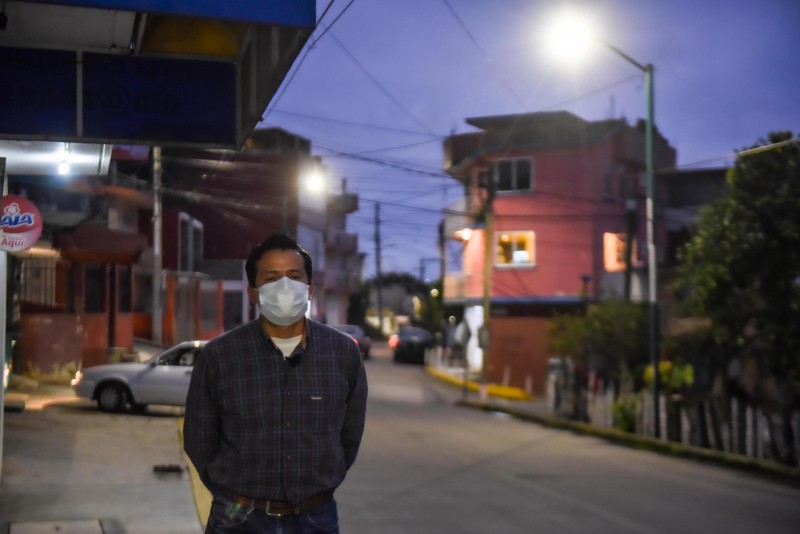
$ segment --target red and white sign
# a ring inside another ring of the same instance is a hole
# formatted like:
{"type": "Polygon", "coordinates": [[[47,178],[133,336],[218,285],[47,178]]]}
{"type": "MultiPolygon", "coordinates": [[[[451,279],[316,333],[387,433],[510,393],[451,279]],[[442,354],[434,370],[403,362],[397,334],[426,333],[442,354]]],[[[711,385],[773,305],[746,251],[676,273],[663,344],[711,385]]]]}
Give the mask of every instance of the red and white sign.
{"type": "Polygon", "coordinates": [[[0,207],[0,250],[15,252],[26,250],[35,244],[42,232],[42,219],[38,208],[26,198],[15,195],[7,195],[2,197],[2,203],[0,207]]]}

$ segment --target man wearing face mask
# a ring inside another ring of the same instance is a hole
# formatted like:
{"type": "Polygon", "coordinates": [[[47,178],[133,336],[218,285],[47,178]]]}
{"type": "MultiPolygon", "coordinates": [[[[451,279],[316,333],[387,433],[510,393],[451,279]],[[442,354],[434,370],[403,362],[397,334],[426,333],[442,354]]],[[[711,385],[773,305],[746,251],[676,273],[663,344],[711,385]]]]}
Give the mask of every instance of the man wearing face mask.
{"type": "Polygon", "coordinates": [[[229,331],[208,343],[195,362],[186,405],[184,428],[184,449],[214,497],[205,533],[291,533],[338,532],[338,514],[333,492],[340,485],[356,457],[364,428],[367,393],[366,377],[360,352],[353,339],[326,325],[304,317],[313,290],[311,256],[292,238],[285,235],[272,235],[253,250],[245,262],[249,299],[260,308],[260,318],[229,331]]]}

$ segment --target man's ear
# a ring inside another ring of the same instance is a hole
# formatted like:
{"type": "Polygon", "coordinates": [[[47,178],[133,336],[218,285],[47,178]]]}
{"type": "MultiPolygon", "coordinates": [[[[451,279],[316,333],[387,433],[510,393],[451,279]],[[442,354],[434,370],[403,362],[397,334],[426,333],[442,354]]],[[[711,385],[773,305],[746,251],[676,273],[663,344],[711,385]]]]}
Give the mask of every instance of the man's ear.
{"type": "Polygon", "coordinates": [[[314,287],[313,283],[309,283],[308,286],[308,294],[309,300],[311,300],[313,293],[314,287]]]}
{"type": "Polygon", "coordinates": [[[247,287],[247,294],[251,305],[255,306],[259,306],[259,293],[257,289],[252,287],[247,287]]]}

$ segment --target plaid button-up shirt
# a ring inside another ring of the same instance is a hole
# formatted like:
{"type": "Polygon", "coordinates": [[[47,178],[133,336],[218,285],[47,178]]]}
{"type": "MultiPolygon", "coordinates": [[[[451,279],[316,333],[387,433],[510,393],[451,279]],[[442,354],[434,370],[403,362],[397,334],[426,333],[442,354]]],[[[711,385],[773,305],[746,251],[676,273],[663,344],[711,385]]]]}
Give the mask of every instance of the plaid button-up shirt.
{"type": "Polygon", "coordinates": [[[226,333],[206,344],[195,362],[186,405],[184,424],[184,448],[206,486],[212,490],[225,489],[244,496],[298,503],[311,496],[338,487],[356,458],[364,429],[367,394],[366,376],[360,352],[353,339],[326,325],[307,319],[304,340],[287,360],[272,342],[257,319],[226,333]]]}

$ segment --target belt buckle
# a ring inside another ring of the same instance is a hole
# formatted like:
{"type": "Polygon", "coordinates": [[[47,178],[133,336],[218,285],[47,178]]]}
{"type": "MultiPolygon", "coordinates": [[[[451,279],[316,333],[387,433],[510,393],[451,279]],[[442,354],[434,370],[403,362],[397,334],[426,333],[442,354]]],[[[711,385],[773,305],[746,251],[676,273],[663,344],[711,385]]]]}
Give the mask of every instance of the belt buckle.
{"type": "Polygon", "coordinates": [[[288,514],[283,513],[276,513],[271,511],[271,502],[267,499],[265,508],[265,512],[268,517],[280,518],[288,514]]]}

